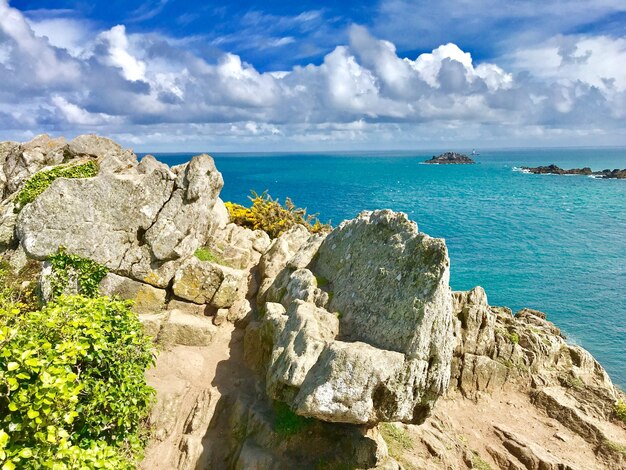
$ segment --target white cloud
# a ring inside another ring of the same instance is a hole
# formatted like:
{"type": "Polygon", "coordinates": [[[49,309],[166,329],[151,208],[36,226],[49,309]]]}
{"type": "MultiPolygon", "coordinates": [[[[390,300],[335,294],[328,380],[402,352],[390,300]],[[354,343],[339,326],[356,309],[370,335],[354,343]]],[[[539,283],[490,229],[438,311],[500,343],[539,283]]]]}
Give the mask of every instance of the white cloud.
{"type": "Polygon", "coordinates": [[[146,63],[136,58],[130,51],[130,45],[123,25],[117,25],[109,30],[101,33],[96,40],[104,44],[107,49],[108,54],[102,58],[107,65],[120,68],[124,77],[128,80],[132,81],[145,80],[146,63]]]}
{"type": "MultiPolygon", "coordinates": [[[[129,34],[123,24],[104,31],[80,32],[81,23],[70,22],[64,35],[62,22],[26,21],[22,13],[0,0],[0,110],[0,131],[4,137],[44,131],[70,134],[90,130],[145,145],[188,145],[198,148],[197,142],[234,145],[297,145],[376,146],[419,145],[424,142],[474,140],[508,143],[538,143],[540,139],[572,143],[587,136],[601,143],[623,142],[626,105],[626,39],[603,36],[557,36],[537,46],[521,48],[492,62],[475,61],[470,53],[449,41],[415,57],[402,57],[392,42],[378,39],[362,26],[351,26],[348,43],[335,46],[319,64],[263,72],[234,53],[223,53],[213,62],[191,53],[185,41],[156,34],[129,34]]],[[[303,25],[319,21],[319,11],[289,18],[289,22],[303,25]]],[[[245,21],[266,24],[268,18],[253,14],[245,21]]]]}

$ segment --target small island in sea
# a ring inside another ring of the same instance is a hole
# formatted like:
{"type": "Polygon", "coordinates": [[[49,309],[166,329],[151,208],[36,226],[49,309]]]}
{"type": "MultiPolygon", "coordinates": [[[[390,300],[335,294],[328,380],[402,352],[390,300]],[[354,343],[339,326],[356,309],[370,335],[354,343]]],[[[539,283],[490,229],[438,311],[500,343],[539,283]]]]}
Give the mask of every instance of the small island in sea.
{"type": "Polygon", "coordinates": [[[592,176],[604,179],[626,179],[626,169],[621,170],[617,169],[612,170],[608,169],[600,171],[593,171],[588,167],[569,169],[563,169],[553,164],[547,166],[529,167],[521,167],[522,171],[527,173],[538,174],[570,175],[579,175],[592,176]]]}
{"type": "Polygon", "coordinates": [[[436,156],[434,156],[430,159],[425,161],[424,163],[431,164],[473,164],[476,162],[466,155],[454,152],[446,152],[436,156]]]}

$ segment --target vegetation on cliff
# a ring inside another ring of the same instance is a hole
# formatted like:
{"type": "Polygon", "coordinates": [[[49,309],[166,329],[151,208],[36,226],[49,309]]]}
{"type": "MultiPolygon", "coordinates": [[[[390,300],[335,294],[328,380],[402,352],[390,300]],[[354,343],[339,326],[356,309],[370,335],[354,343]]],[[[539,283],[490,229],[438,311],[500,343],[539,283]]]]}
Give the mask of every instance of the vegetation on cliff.
{"type": "Polygon", "coordinates": [[[29,179],[26,182],[16,197],[16,209],[20,210],[27,204],[32,202],[49,187],[52,182],[58,178],[85,178],[97,176],[99,169],[98,164],[94,161],[89,161],[85,163],[68,166],[57,166],[49,170],[41,171],[35,174],[29,179]]]}
{"type": "Polygon", "coordinates": [[[98,296],[99,292],[98,287],[100,282],[108,272],[108,269],[92,260],[68,253],[64,247],[60,247],[56,254],[51,255],[48,259],[52,267],[52,272],[51,285],[53,298],[63,294],[72,279],[76,282],[78,292],[86,297],[92,298],[98,296]]]}
{"type": "Polygon", "coordinates": [[[256,230],[264,230],[272,239],[277,237],[297,224],[302,224],[312,233],[330,231],[330,225],[319,222],[318,214],[307,214],[306,208],[297,208],[290,198],[286,198],[283,206],[278,199],[273,199],[266,191],[260,194],[253,191],[249,198],[252,203],[251,207],[246,207],[242,205],[230,202],[225,203],[232,222],[241,226],[256,230]]]}
{"type": "Polygon", "coordinates": [[[0,297],[0,469],[7,470],[19,468],[50,468],[59,469],[92,468],[129,469],[134,467],[142,448],[141,424],[146,417],[153,399],[154,391],[146,385],[144,374],[146,368],[153,364],[152,346],[149,338],[143,335],[140,323],[127,302],[114,301],[103,297],[91,299],[83,296],[62,296],[40,310],[30,310],[6,295],[0,297]]]}

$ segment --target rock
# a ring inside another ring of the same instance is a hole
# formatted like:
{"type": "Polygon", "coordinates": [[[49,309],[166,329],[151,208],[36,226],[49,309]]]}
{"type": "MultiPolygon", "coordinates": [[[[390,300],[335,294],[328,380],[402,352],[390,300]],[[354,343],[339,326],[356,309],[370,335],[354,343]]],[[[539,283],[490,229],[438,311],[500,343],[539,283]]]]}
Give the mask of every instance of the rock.
{"type": "Polygon", "coordinates": [[[206,304],[198,304],[191,302],[184,301],[179,299],[171,299],[167,304],[166,309],[170,311],[177,310],[188,314],[192,314],[200,316],[208,316],[209,314],[208,309],[206,304]]]}
{"type": "Polygon", "coordinates": [[[501,426],[494,426],[495,434],[499,437],[507,451],[523,464],[524,468],[531,470],[561,470],[565,468],[559,461],[549,454],[543,449],[535,444],[527,441],[509,430],[501,426]]]}
{"type": "Polygon", "coordinates": [[[434,156],[430,159],[425,161],[424,163],[431,164],[472,164],[476,162],[470,158],[466,155],[453,152],[447,152],[436,156],[434,156]]]}
{"type": "Polygon", "coordinates": [[[233,305],[237,299],[245,296],[245,273],[213,262],[201,261],[194,257],[185,263],[174,276],[173,291],[179,297],[200,304],[209,303],[217,308],[227,308],[233,305]]]}
{"type": "Polygon", "coordinates": [[[97,136],[92,134],[78,136],[68,144],[68,150],[71,155],[81,157],[87,156],[97,158],[102,172],[121,172],[137,165],[137,160],[132,151],[123,149],[120,145],[109,139],[97,136]]]}
{"type": "Polygon", "coordinates": [[[252,308],[249,300],[245,299],[239,299],[230,307],[229,312],[227,316],[228,321],[237,324],[240,322],[244,321],[250,317],[252,313],[252,308]]]}
{"type": "Polygon", "coordinates": [[[158,313],[165,308],[166,291],[163,289],[159,289],[147,284],[143,283],[111,273],[108,273],[102,280],[99,287],[101,294],[111,297],[116,297],[125,300],[134,300],[133,311],[139,314],[145,314],[158,313]]]}
{"type": "MultiPolygon", "coordinates": [[[[380,421],[423,422],[437,398],[448,386],[452,352],[452,296],[448,286],[449,262],[444,242],[419,233],[416,225],[400,214],[389,211],[363,212],[357,219],[343,223],[326,237],[306,235],[297,228],[276,239],[261,259],[260,272],[267,277],[262,286],[266,312],[279,302],[287,308],[287,315],[266,315],[260,323],[251,323],[245,342],[257,345],[261,356],[268,357],[267,385],[270,396],[285,401],[299,414],[326,421],[373,425],[380,421]]],[[[258,355],[250,361],[259,364],[258,355]]]]}
{"type": "Polygon", "coordinates": [[[285,268],[290,260],[309,239],[311,235],[305,227],[301,225],[296,225],[273,241],[261,258],[259,264],[259,269],[260,275],[264,278],[274,278],[285,268]]]}
{"type": "Polygon", "coordinates": [[[26,180],[35,173],[48,166],[57,165],[64,162],[67,158],[71,158],[71,155],[67,155],[67,143],[64,138],[52,139],[47,135],[43,134],[36,137],[29,142],[21,144],[9,143],[5,143],[1,152],[0,161],[4,160],[2,169],[4,185],[3,192],[5,197],[15,192],[22,184],[26,180]]]}
{"type": "Polygon", "coordinates": [[[18,217],[17,234],[29,256],[42,260],[64,246],[69,253],[92,259],[106,266],[114,273],[162,288],[166,287],[181,263],[205,242],[212,209],[223,181],[211,158],[206,155],[195,156],[187,165],[176,168],[177,174],[164,165],[147,162],[152,171],[142,174],[142,164],[118,173],[102,172],[94,178],[80,179],[57,179],[32,203],[23,208],[18,217]]]}
{"type": "Polygon", "coordinates": [[[225,205],[221,198],[217,198],[216,202],[213,209],[212,226],[213,231],[218,229],[223,231],[230,222],[230,218],[228,210],[225,205]]]}
{"type": "Polygon", "coordinates": [[[226,322],[227,320],[228,315],[229,311],[228,309],[218,309],[216,314],[213,318],[213,323],[215,326],[219,326],[226,322]]]}
{"type": "Polygon", "coordinates": [[[162,326],[163,322],[167,320],[169,314],[163,313],[158,314],[142,314],[138,315],[139,320],[143,327],[144,333],[149,336],[156,340],[158,336],[162,326]]]}
{"type": "Polygon", "coordinates": [[[212,324],[210,319],[197,316],[176,311],[171,311],[166,321],[162,324],[160,332],[158,336],[158,343],[167,347],[175,345],[194,346],[206,346],[211,343],[216,333],[216,328],[212,324]]]}
{"type": "Polygon", "coordinates": [[[626,179],[626,169],[612,169],[614,170],[607,169],[600,171],[593,171],[589,167],[569,169],[563,169],[553,164],[547,166],[529,167],[525,166],[521,167],[521,170],[526,173],[539,174],[564,175],[576,175],[593,176],[602,179],[626,179]]]}
{"type": "Polygon", "coordinates": [[[14,245],[16,240],[15,233],[15,229],[17,222],[17,215],[15,212],[15,204],[10,200],[5,200],[0,203],[0,251],[4,251],[14,245]]]}
{"type": "Polygon", "coordinates": [[[276,338],[268,369],[267,380],[267,392],[270,397],[284,401],[290,401],[294,399],[293,392],[302,386],[306,376],[317,361],[324,348],[333,341],[339,330],[339,321],[335,315],[302,301],[296,300],[290,306],[286,323],[276,338]]]}
{"type": "MultiPolygon", "coordinates": [[[[58,274],[54,271],[51,264],[47,261],[42,264],[42,269],[40,273],[39,284],[39,289],[43,303],[48,303],[53,299],[56,287],[59,282],[58,274]]],[[[68,281],[63,283],[63,289],[61,293],[63,295],[75,295],[79,293],[79,289],[78,278],[75,271],[70,267],[67,271],[68,281]]]]}
{"type": "Polygon", "coordinates": [[[174,294],[183,299],[199,304],[206,304],[210,302],[220,286],[223,279],[223,274],[220,266],[215,263],[201,261],[193,256],[177,271],[174,277],[173,290],[174,294]]]}

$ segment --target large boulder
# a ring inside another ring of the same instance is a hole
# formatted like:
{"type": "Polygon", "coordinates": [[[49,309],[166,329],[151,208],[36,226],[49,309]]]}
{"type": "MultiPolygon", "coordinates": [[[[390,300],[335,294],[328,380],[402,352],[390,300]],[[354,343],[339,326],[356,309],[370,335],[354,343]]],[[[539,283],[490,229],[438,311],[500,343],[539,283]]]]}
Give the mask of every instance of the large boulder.
{"type": "MultiPolygon", "coordinates": [[[[101,171],[96,177],[81,179],[58,178],[33,202],[25,206],[19,214],[16,232],[27,254],[35,259],[44,259],[64,246],[68,252],[92,259],[106,266],[114,273],[162,288],[166,287],[181,263],[205,243],[213,207],[223,183],[221,175],[216,169],[212,158],[207,155],[198,155],[187,164],[171,168],[147,156],[138,165],[127,164],[124,170],[117,166],[117,172],[101,171]]],[[[93,152],[99,152],[104,145],[106,151],[100,166],[106,166],[107,158],[113,158],[115,147],[96,140],[99,145],[93,152]]],[[[80,151],[86,154],[92,153],[81,140],[80,151]]]]}
{"type": "Polygon", "coordinates": [[[416,225],[403,214],[387,211],[363,212],[355,219],[343,223],[326,237],[286,234],[274,241],[261,260],[261,271],[265,277],[264,310],[268,312],[262,321],[249,324],[246,342],[257,347],[261,358],[251,353],[251,348],[246,346],[248,360],[255,368],[263,359],[267,365],[267,392],[273,398],[287,402],[296,413],[326,421],[371,425],[383,421],[422,422],[428,415],[437,398],[448,386],[453,345],[452,315],[453,303],[449,283],[449,261],[445,243],[419,232],[416,225]],[[285,313],[275,312],[276,302],[284,305],[285,313]]]}

